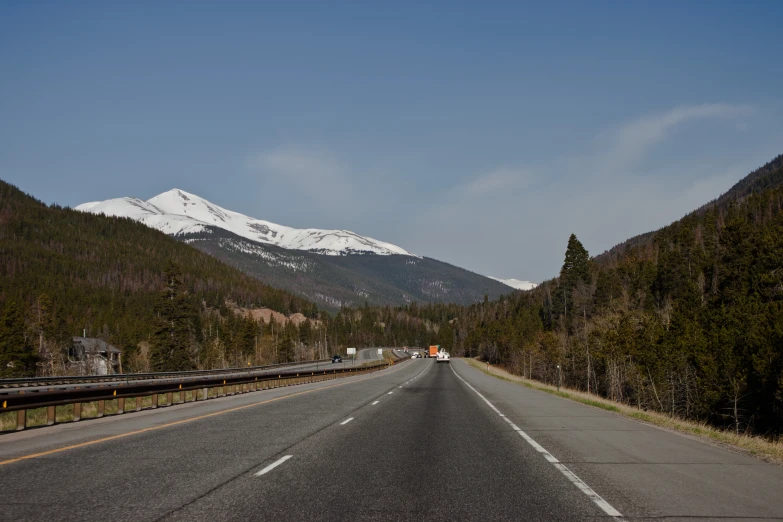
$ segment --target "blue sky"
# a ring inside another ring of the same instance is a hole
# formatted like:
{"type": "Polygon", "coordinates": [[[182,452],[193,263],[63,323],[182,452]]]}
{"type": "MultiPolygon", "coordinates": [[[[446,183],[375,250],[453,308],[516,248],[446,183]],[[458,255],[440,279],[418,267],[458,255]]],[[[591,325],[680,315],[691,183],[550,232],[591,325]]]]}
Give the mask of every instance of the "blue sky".
{"type": "Polygon", "coordinates": [[[558,274],[569,233],[575,233],[594,255],[631,236],[663,226],[723,192],[750,171],[783,152],[782,2],[582,2],[527,5],[520,2],[288,2],[0,2],[0,177],[43,200],[68,205],[123,196],[150,197],[176,186],[231,209],[290,226],[347,229],[488,275],[541,281],[558,274]]]}

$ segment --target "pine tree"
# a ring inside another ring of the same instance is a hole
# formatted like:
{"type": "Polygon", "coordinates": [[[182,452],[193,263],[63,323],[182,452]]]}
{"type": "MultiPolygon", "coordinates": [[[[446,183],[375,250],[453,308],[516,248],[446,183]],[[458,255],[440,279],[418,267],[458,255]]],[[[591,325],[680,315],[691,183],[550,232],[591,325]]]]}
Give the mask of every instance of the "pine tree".
{"type": "Polygon", "coordinates": [[[180,371],[190,369],[194,366],[189,351],[191,344],[192,321],[194,314],[182,281],[179,267],[174,261],[168,261],[165,272],[165,286],[155,303],[155,310],[156,322],[152,340],[151,363],[153,371],[180,371]]]}
{"type": "Polygon", "coordinates": [[[25,333],[25,326],[20,307],[14,301],[10,300],[5,304],[0,321],[0,376],[4,378],[34,376],[38,358],[34,347],[25,333]]]}
{"type": "Polygon", "coordinates": [[[292,362],[295,360],[294,341],[289,335],[286,335],[280,343],[278,355],[278,362],[281,363],[292,362]]]}
{"type": "Polygon", "coordinates": [[[573,233],[569,238],[563,266],[560,272],[560,284],[565,288],[572,290],[576,287],[579,281],[589,285],[591,283],[590,268],[590,260],[588,252],[573,233]]]}

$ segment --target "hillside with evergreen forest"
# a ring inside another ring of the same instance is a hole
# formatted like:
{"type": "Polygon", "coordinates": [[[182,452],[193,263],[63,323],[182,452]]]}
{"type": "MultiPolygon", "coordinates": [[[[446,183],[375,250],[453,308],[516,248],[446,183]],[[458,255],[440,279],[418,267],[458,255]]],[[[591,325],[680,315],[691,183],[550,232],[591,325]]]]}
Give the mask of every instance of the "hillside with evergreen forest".
{"type": "Polygon", "coordinates": [[[457,355],[475,356],[507,366],[512,372],[556,384],[560,365],[563,384],[644,408],[737,430],[779,436],[783,431],[783,185],[783,163],[780,156],[738,183],[731,191],[680,220],[646,236],[644,241],[628,243],[595,261],[574,235],[569,240],[560,276],[528,292],[520,292],[472,306],[433,305],[364,311],[375,316],[363,324],[385,324],[385,330],[375,329],[371,342],[439,343],[457,355]]]}
{"type": "MultiPolygon", "coordinates": [[[[307,300],[267,285],[195,249],[130,219],[98,216],[52,205],[48,206],[0,180],[0,377],[62,371],[67,367],[66,352],[72,336],[83,335],[101,338],[126,351],[126,370],[179,369],[236,363],[257,348],[257,324],[235,316],[227,303],[249,308],[268,308],[287,315],[298,313],[314,318],[320,314],[317,307],[307,300]],[[161,342],[166,333],[177,340],[185,356],[172,358],[164,354],[161,342]],[[239,347],[234,340],[243,334],[245,344],[239,347]],[[170,302],[177,303],[177,310],[171,309],[170,302]]],[[[273,362],[279,356],[277,349],[253,352],[259,362],[273,362]]]]}

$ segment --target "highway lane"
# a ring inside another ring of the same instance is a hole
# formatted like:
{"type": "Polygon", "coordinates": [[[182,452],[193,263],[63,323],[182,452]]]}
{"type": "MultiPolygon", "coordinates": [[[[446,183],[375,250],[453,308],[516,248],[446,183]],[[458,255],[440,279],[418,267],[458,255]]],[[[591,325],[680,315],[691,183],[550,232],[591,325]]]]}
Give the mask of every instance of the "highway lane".
{"type": "Polygon", "coordinates": [[[393,388],[419,370],[407,362],[373,374],[259,392],[91,421],[4,435],[0,438],[0,520],[155,520],[256,468],[286,448],[329,426],[393,388]],[[7,461],[38,454],[26,460],[7,461]],[[70,449],[58,450],[69,445],[78,445],[70,449]]]}
{"type": "Polygon", "coordinates": [[[433,360],[419,360],[408,363],[423,369],[419,377],[388,392],[374,405],[370,404],[352,413],[353,420],[345,425],[338,423],[287,449],[275,458],[292,457],[261,476],[248,473],[173,513],[164,520],[246,520],[253,517],[274,520],[569,520],[599,517],[603,514],[594,504],[533,450],[519,441],[517,436],[474,394],[459,382],[446,364],[438,364],[433,360]]]}
{"type": "Polygon", "coordinates": [[[421,359],[397,364],[392,369],[366,376],[254,393],[173,408],[27,432],[0,437],[0,460],[102,437],[153,428],[148,431],[0,466],[0,520],[520,520],[571,520],[607,518],[608,508],[629,518],[686,519],[774,519],[783,517],[783,469],[679,435],[490,377],[457,360],[447,365],[421,359]],[[169,426],[165,424],[211,414],[216,415],[169,426]]]}

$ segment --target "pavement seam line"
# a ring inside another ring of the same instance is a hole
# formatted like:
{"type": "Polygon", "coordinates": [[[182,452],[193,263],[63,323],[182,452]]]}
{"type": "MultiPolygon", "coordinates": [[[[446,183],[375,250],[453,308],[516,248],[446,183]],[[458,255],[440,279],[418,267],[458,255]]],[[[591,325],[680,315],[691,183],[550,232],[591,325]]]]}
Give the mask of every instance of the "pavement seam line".
{"type": "Polygon", "coordinates": [[[477,390],[456,372],[452,366],[450,366],[453,373],[459,379],[475,393],[494,411],[516,431],[526,442],[540,453],[573,484],[589,498],[596,505],[605,513],[609,516],[619,520],[623,519],[622,514],[604,499],[572,471],[568,468],[531,437],[517,426],[503,414],[487,399],[477,390]]]}
{"type": "MultiPolygon", "coordinates": [[[[274,402],[285,399],[355,383],[372,378],[377,376],[377,374],[372,374],[353,381],[334,384],[320,388],[302,391],[262,401],[235,407],[207,414],[180,420],[168,423],[101,438],[84,442],[22,456],[0,461],[0,466],[50,455],[74,449],[85,447],[104,442],[115,440],[134,435],[148,432],[183,424],[241,410],[274,402]]],[[[393,373],[402,368],[396,368],[389,373],[393,373]]]]}
{"type": "Polygon", "coordinates": [[[253,475],[258,477],[263,475],[267,473],[282,464],[294,455],[287,455],[270,464],[258,472],[253,475]]]}

